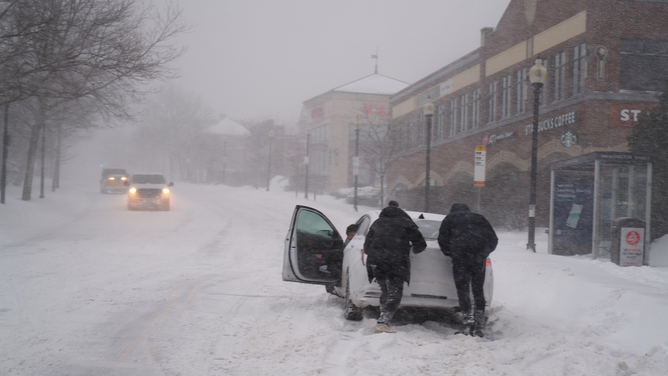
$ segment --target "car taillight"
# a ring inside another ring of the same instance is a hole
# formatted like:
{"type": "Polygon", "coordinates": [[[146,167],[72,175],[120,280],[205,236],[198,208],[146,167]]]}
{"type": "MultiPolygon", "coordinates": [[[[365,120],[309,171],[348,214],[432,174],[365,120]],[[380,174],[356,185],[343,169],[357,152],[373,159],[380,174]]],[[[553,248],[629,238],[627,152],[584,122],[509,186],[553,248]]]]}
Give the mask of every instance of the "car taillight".
{"type": "Polygon", "coordinates": [[[491,265],[491,260],[487,259],[486,261],[486,265],[491,265]]]}

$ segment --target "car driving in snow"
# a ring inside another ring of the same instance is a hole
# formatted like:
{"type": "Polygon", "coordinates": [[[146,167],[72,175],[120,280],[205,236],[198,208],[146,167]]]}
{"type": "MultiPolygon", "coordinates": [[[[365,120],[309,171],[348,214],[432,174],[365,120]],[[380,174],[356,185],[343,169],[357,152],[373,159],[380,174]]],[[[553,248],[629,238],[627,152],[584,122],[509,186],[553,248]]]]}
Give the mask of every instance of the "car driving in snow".
{"type": "MultiPolygon", "coordinates": [[[[349,320],[361,320],[364,307],[373,306],[378,308],[381,291],[375,280],[369,282],[363,245],[370,226],[379,216],[380,210],[371,211],[365,214],[356,222],[357,232],[351,240],[344,242],[339,232],[326,216],[314,208],[299,205],[295,207],[284,245],[284,258],[282,274],[283,281],[325,285],[328,291],[344,299],[344,317],[349,320]]],[[[445,215],[407,211],[407,213],[419,228],[427,243],[427,249],[419,254],[410,254],[411,272],[410,284],[404,288],[401,307],[419,307],[443,309],[458,309],[459,304],[454,279],[452,273],[452,260],[441,252],[437,241],[440,225],[445,215]]],[[[491,261],[487,259],[484,289],[487,306],[491,303],[493,291],[493,273],[491,261]]]]}
{"type": "Polygon", "coordinates": [[[135,173],[126,184],[128,188],[127,193],[127,202],[129,210],[154,209],[170,211],[170,187],[173,186],[173,182],[167,182],[163,174],[159,173],[135,173]]]}
{"type": "Polygon", "coordinates": [[[128,179],[129,176],[126,169],[122,168],[104,168],[101,173],[100,186],[100,192],[104,194],[109,193],[125,193],[127,189],[125,183],[128,179]]]}

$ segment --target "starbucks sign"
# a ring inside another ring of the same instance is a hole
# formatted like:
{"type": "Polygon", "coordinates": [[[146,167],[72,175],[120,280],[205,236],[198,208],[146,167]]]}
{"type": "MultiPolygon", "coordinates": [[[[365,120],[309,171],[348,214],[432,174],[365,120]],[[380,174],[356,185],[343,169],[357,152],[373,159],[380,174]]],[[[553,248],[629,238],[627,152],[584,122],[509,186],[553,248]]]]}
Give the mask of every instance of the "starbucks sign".
{"type": "Polygon", "coordinates": [[[560,138],[561,144],[566,147],[570,147],[576,145],[577,143],[577,136],[574,132],[570,131],[566,131],[564,132],[563,132],[560,138]]]}

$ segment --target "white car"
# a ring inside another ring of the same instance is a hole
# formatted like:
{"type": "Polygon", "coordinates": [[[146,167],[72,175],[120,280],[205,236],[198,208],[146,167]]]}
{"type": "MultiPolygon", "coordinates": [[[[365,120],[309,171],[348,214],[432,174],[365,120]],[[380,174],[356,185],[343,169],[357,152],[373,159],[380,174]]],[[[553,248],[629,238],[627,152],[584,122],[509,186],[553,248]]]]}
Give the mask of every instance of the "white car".
{"type": "Polygon", "coordinates": [[[173,182],[167,182],[162,173],[136,173],[124,184],[127,186],[128,210],[151,209],[157,209],[166,211],[170,211],[170,189],[173,185],[173,182]]]}
{"type": "MultiPolygon", "coordinates": [[[[372,211],[365,214],[357,221],[358,231],[350,241],[345,242],[339,232],[327,217],[316,209],[304,206],[296,206],[285,241],[283,270],[282,277],[284,281],[325,285],[328,291],[344,298],[345,308],[344,317],[349,320],[361,320],[363,308],[369,306],[379,306],[380,288],[376,281],[369,282],[366,265],[366,256],[363,251],[364,240],[370,226],[379,216],[380,210],[372,211]]],[[[401,307],[418,307],[452,309],[459,307],[456,289],[452,273],[451,259],[442,253],[437,242],[439,229],[444,215],[407,211],[427,241],[427,249],[418,254],[410,253],[411,269],[410,284],[404,288],[401,307]]],[[[491,304],[493,289],[493,274],[491,262],[488,258],[487,263],[484,290],[487,305],[491,304]]]]}

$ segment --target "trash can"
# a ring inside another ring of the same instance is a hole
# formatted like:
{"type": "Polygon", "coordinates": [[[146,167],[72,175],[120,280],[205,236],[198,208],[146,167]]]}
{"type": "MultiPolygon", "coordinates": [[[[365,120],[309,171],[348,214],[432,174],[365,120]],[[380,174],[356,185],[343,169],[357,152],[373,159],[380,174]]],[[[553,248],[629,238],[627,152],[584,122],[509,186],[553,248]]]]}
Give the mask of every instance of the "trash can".
{"type": "Polygon", "coordinates": [[[611,257],[611,261],[620,266],[642,266],[643,264],[645,249],[645,221],[637,218],[627,217],[613,219],[611,230],[611,246],[610,251],[611,257]]]}

